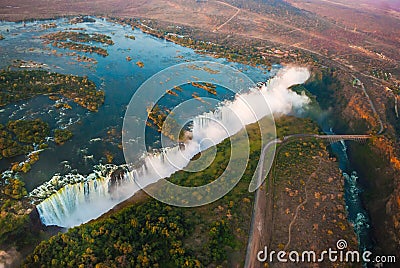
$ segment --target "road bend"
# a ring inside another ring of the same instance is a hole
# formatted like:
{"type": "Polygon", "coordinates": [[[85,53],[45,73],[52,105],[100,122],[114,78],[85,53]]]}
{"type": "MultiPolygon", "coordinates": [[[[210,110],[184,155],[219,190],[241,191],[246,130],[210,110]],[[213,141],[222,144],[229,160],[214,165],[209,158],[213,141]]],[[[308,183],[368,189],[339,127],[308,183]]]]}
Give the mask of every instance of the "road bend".
{"type": "Polygon", "coordinates": [[[227,24],[239,14],[240,10],[241,9],[234,6],[224,2],[220,1],[215,1],[217,2],[225,5],[235,9],[237,10],[229,19],[219,26],[214,29],[213,32],[215,32],[219,30],[227,24]]]}

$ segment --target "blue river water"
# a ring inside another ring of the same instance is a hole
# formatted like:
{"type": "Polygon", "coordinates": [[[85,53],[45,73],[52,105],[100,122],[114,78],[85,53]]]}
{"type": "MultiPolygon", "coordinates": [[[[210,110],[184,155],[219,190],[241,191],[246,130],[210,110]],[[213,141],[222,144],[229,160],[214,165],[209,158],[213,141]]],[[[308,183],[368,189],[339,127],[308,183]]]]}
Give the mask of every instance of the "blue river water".
{"type": "MultiPolygon", "coordinates": [[[[74,137],[62,146],[52,146],[47,150],[40,153],[40,160],[32,166],[32,170],[26,175],[21,175],[28,191],[51,179],[54,174],[76,173],[87,174],[92,171],[95,164],[108,162],[104,153],[108,152],[113,155],[113,163],[118,165],[124,163],[123,152],[118,146],[121,141],[121,132],[124,113],[131,97],[139,86],[154,74],[170,66],[188,61],[203,60],[210,60],[235,67],[243,72],[256,82],[265,81],[281,67],[275,65],[270,73],[264,69],[230,62],[224,59],[217,59],[197,53],[193,50],[146,34],[137,29],[133,30],[130,26],[124,26],[98,18],[93,22],[80,23],[71,25],[67,18],[62,19],[24,23],[0,22],[0,33],[6,38],[0,42],[0,69],[6,68],[16,60],[33,61],[46,64],[49,71],[82,76],[86,75],[91,80],[95,82],[99,89],[104,90],[106,95],[104,104],[97,113],[90,112],[70,101],[64,100],[72,106],[72,110],[64,109],[56,109],[53,101],[46,96],[40,96],[3,107],[0,114],[0,123],[4,123],[8,120],[41,118],[53,127],[67,127],[74,132],[74,137]],[[79,51],[72,55],[70,50],[59,49],[44,43],[40,36],[53,32],[70,30],[77,31],[78,29],[87,33],[101,33],[111,36],[115,44],[109,46],[97,43],[93,44],[107,49],[109,56],[105,57],[95,54],[86,54],[79,51]],[[76,55],[85,55],[96,60],[97,64],[76,61],[76,55]],[[41,25],[56,22],[57,28],[44,29],[41,25]],[[136,64],[137,60],[143,62],[145,67],[140,68],[136,64]],[[126,35],[135,35],[135,40],[126,37],[126,35]],[[132,57],[132,61],[127,61],[126,56],[132,57]]],[[[190,97],[194,90],[199,97],[216,97],[207,91],[189,86],[184,89],[190,97]]],[[[11,163],[21,159],[4,159],[0,161],[0,170],[5,171],[11,163]]],[[[222,88],[218,88],[218,98],[229,98],[229,93],[222,88]]],[[[166,94],[167,100],[172,106],[176,101],[176,97],[166,94]]]]}

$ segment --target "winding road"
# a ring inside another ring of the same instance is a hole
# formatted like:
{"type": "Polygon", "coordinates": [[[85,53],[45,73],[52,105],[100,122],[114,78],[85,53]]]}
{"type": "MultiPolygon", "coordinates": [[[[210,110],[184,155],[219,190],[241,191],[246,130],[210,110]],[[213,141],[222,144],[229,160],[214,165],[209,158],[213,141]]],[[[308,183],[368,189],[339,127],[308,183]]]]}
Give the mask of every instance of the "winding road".
{"type": "Polygon", "coordinates": [[[289,246],[291,242],[291,233],[292,227],[296,220],[300,209],[303,206],[308,202],[308,198],[307,185],[308,185],[311,178],[316,175],[320,168],[321,164],[321,158],[317,169],[310,175],[305,183],[304,189],[305,193],[305,198],[303,202],[302,202],[296,207],[295,214],[292,220],[289,225],[288,230],[288,241],[283,250],[286,251],[289,246]]]}
{"type": "Polygon", "coordinates": [[[359,80],[361,83],[361,87],[363,91],[363,92],[367,99],[370,105],[372,110],[378,121],[380,125],[380,128],[378,132],[377,133],[378,135],[382,133],[384,129],[384,125],[378,113],[377,112],[375,107],[370,97],[365,88],[364,83],[363,83],[357,78],[353,75],[352,76],[353,78],[359,80]]]}
{"type": "Polygon", "coordinates": [[[228,6],[237,10],[235,14],[230,17],[229,19],[219,26],[214,29],[213,32],[215,32],[219,30],[227,24],[239,14],[240,10],[240,8],[234,6],[224,2],[220,1],[215,1],[217,2],[224,5],[228,6]]]}

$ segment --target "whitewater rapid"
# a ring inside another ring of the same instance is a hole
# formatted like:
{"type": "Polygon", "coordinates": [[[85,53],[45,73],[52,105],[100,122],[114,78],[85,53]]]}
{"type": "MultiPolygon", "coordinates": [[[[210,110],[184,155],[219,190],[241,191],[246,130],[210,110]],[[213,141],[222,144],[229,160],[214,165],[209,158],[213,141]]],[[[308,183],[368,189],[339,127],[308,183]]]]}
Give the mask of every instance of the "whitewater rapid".
{"type": "Polygon", "coordinates": [[[193,118],[192,139],[185,142],[183,151],[179,146],[166,149],[159,153],[147,155],[143,160],[143,165],[129,172],[127,167],[110,165],[104,166],[99,165],[95,171],[87,176],[77,175],[55,176],[49,181],[35,189],[30,194],[35,200],[43,200],[36,206],[43,224],[70,227],[76,226],[98,217],[142,188],[159,180],[170,176],[175,172],[184,168],[189,164],[191,158],[200,152],[212,146],[237,133],[246,126],[272,113],[276,117],[300,109],[309,103],[308,97],[304,94],[298,94],[288,88],[294,85],[304,83],[310,76],[308,69],[301,67],[286,67],[279,71],[277,75],[259,89],[251,89],[249,92],[237,95],[234,100],[222,102],[214,111],[202,114],[193,118]],[[114,172],[121,168],[124,172],[114,172]],[[269,110],[264,103],[268,102],[269,110]]]}

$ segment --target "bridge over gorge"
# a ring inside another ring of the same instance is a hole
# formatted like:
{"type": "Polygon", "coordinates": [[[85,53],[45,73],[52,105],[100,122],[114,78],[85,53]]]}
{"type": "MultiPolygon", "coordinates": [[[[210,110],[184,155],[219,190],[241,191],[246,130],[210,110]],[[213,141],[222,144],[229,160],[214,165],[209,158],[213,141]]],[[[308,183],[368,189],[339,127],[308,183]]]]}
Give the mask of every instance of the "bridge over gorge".
{"type": "Polygon", "coordinates": [[[332,142],[337,142],[343,140],[348,140],[362,142],[367,140],[373,137],[372,135],[365,135],[367,134],[359,135],[355,134],[339,135],[329,135],[309,134],[294,134],[287,136],[283,137],[283,142],[285,142],[293,139],[302,138],[308,138],[306,137],[329,140],[327,141],[332,142]]]}

